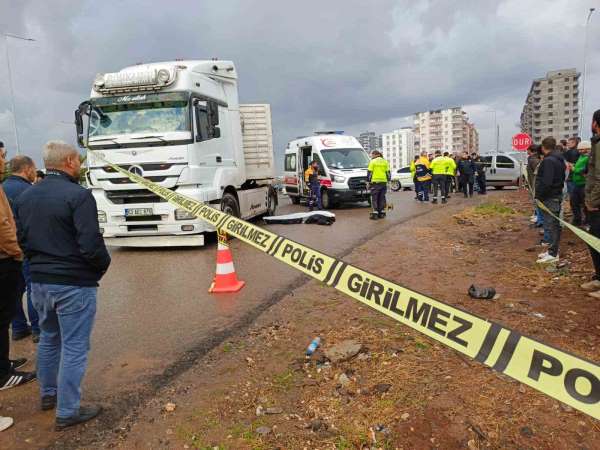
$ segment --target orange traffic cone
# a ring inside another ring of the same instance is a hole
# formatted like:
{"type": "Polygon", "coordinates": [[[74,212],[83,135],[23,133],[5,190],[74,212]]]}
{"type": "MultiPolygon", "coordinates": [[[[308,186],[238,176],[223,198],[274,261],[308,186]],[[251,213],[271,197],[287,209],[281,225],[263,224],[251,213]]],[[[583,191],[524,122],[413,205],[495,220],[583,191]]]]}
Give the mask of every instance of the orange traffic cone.
{"type": "Polygon", "coordinates": [[[245,285],[244,281],[238,280],[234,267],[232,255],[226,240],[226,234],[219,231],[219,235],[217,255],[216,273],[209,289],[209,293],[225,293],[238,292],[245,285]]]}

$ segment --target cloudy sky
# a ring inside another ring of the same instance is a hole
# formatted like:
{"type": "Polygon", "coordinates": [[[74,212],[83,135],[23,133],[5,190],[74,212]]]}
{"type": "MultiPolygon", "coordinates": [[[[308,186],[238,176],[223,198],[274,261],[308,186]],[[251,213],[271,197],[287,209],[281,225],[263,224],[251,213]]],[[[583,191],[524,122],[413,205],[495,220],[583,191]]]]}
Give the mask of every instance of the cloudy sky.
{"type": "MultiPolygon", "coordinates": [[[[590,27],[586,105],[587,117],[600,103],[600,0],[369,0],[305,0],[301,2],[284,0],[170,0],[162,2],[154,0],[0,0],[0,31],[36,38],[36,43],[9,39],[8,48],[14,83],[17,122],[22,152],[40,158],[42,144],[52,137],[74,142],[73,110],[88,95],[95,73],[116,71],[132,63],[187,58],[199,59],[217,57],[235,61],[240,77],[240,101],[271,103],[276,150],[280,155],[289,139],[320,129],[341,129],[354,135],[368,129],[380,133],[408,124],[406,117],[415,112],[462,104],[479,130],[482,151],[494,147],[494,109],[501,129],[500,148],[509,148],[531,80],[557,68],[583,67],[584,24],[590,7],[599,7],[590,27]]],[[[6,40],[0,39],[0,139],[5,142],[12,156],[15,148],[6,59],[6,40]]]]}

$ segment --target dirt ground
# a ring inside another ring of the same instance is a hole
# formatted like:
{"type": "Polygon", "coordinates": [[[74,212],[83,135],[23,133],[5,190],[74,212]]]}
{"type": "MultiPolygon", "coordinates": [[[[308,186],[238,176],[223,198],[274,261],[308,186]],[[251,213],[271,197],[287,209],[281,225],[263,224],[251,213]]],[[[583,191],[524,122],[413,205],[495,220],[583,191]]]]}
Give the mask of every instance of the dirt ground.
{"type": "MultiPolygon", "coordinates": [[[[293,449],[600,449],[600,424],[596,420],[489,369],[368,308],[311,280],[271,308],[246,332],[219,346],[139,411],[125,419],[112,438],[96,445],[117,448],[293,449]],[[322,351],[347,339],[359,342],[361,351],[349,360],[330,363],[322,351]],[[309,360],[304,357],[305,348],[316,335],[322,339],[321,347],[309,360]]],[[[530,205],[525,191],[513,191],[485,200],[477,199],[479,206],[462,211],[452,205],[398,226],[352,251],[344,260],[409,287],[504,324],[547,343],[597,362],[600,339],[600,302],[586,296],[578,286],[590,277],[591,263],[585,246],[567,230],[563,235],[561,258],[567,265],[551,272],[536,265],[538,230],[529,227],[530,205]],[[471,300],[466,293],[471,283],[496,287],[500,297],[493,301],[471,300]],[[375,250],[383,246],[391,250],[382,256],[375,250]]]]}

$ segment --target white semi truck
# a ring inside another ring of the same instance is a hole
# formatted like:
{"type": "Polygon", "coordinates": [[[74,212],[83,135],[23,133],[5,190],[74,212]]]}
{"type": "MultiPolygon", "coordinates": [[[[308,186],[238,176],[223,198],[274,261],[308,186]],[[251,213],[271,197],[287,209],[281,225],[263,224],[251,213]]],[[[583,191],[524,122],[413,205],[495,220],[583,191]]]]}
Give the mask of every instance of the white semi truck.
{"type": "Polygon", "coordinates": [[[163,186],[200,201],[212,204],[230,214],[246,219],[275,213],[278,195],[272,185],[274,170],[270,108],[268,104],[240,105],[238,101],[237,71],[232,61],[212,60],[182,60],[131,66],[114,73],[98,74],[95,79],[90,99],[83,102],[75,112],[78,142],[89,149],[87,156],[87,184],[97,201],[100,226],[107,243],[114,246],[154,247],[163,246],[199,246],[204,244],[204,232],[215,232],[213,227],[166,202],[151,192],[138,186],[103,162],[101,158],[163,186]]]}

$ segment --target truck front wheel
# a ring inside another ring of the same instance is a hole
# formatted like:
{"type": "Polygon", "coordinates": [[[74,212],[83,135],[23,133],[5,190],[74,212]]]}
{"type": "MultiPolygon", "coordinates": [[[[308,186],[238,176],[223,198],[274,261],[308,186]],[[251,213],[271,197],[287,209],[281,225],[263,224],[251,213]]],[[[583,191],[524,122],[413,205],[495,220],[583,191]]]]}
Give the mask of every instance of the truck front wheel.
{"type": "Polygon", "coordinates": [[[240,211],[239,204],[237,198],[233,195],[229,193],[225,193],[222,198],[221,203],[221,210],[227,214],[237,217],[240,217],[240,211]]]}
{"type": "Polygon", "coordinates": [[[267,210],[265,215],[268,216],[273,216],[275,215],[278,204],[278,197],[277,192],[274,188],[270,187],[269,188],[268,197],[268,201],[267,210]]]}

